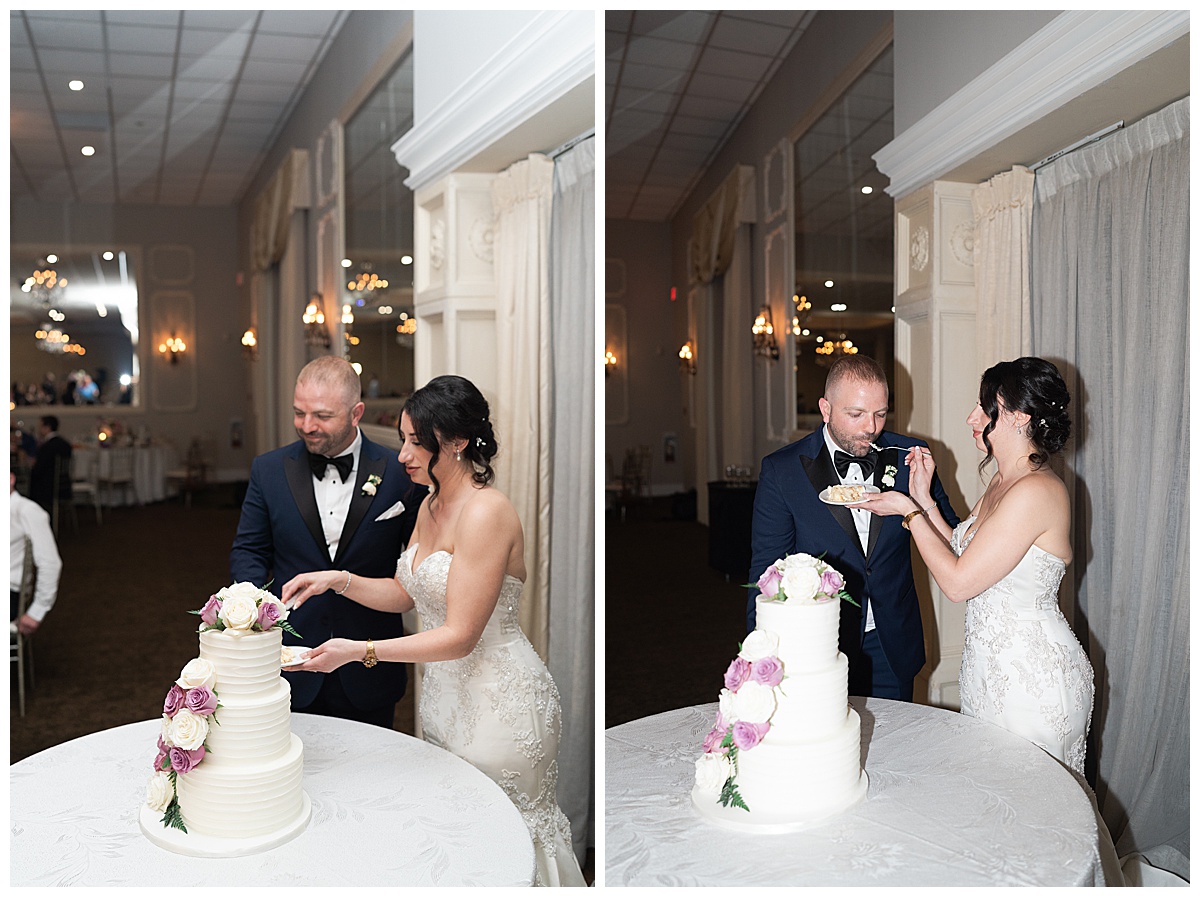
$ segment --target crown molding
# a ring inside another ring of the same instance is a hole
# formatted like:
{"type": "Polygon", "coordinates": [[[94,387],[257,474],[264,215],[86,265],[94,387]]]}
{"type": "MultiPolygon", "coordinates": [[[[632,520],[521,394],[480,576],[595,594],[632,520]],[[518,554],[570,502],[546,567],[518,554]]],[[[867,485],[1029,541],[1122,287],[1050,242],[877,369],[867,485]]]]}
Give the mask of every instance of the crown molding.
{"type": "Polygon", "coordinates": [[[955,168],[1146,57],[1190,33],[1189,10],[1162,11],[1070,11],[1063,13],[872,156],[879,168],[892,181],[886,191],[895,199],[955,168]]]}
{"type": "Polygon", "coordinates": [[[405,184],[415,191],[452,172],[595,74],[595,22],[592,15],[569,10],[541,12],[423,121],[419,122],[391,147],[397,162],[411,171],[405,184]]]}

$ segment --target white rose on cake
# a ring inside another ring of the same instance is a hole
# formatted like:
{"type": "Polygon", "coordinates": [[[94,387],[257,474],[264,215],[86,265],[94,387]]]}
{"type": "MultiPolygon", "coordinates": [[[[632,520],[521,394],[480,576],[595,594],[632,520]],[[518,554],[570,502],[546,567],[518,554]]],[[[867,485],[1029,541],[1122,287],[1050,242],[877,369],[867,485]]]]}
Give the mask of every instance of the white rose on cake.
{"type": "Polygon", "coordinates": [[[166,726],[167,740],[171,745],[186,750],[195,750],[202,746],[208,734],[208,723],[205,718],[186,709],[180,709],[169,721],[166,726]]]}
{"type": "Polygon", "coordinates": [[[248,632],[258,620],[258,606],[255,598],[239,595],[235,595],[224,599],[219,614],[219,618],[228,630],[248,632]]]}
{"type": "Polygon", "coordinates": [[[216,677],[215,669],[210,662],[202,658],[194,658],[184,666],[175,684],[185,690],[203,686],[211,690],[215,683],[216,677]]]}
{"type": "Polygon", "coordinates": [[[739,656],[752,663],[767,657],[777,656],[778,650],[778,635],[768,631],[756,629],[747,635],[739,652],[739,656]]]}
{"type": "Polygon", "coordinates": [[[696,772],[695,781],[697,786],[701,791],[715,795],[719,795],[726,781],[732,773],[732,767],[725,754],[707,753],[695,762],[696,772]]]}
{"type": "Polygon", "coordinates": [[[759,724],[768,722],[776,709],[776,697],[772,688],[763,684],[751,681],[743,683],[736,693],[732,694],[730,704],[732,715],[724,717],[729,721],[734,722],[740,721],[759,724]]]}
{"type": "Polygon", "coordinates": [[[800,564],[794,565],[790,564],[784,569],[780,585],[783,592],[789,599],[802,600],[812,599],[819,593],[822,582],[821,574],[814,565],[800,564]]]}
{"type": "Polygon", "coordinates": [[[217,594],[217,598],[223,602],[230,598],[247,598],[256,603],[271,594],[248,582],[239,582],[223,588],[217,594]]]}
{"type": "Polygon", "coordinates": [[[174,791],[168,775],[164,772],[156,772],[151,776],[147,788],[147,797],[146,802],[147,806],[156,811],[165,811],[174,796],[174,791]]]}

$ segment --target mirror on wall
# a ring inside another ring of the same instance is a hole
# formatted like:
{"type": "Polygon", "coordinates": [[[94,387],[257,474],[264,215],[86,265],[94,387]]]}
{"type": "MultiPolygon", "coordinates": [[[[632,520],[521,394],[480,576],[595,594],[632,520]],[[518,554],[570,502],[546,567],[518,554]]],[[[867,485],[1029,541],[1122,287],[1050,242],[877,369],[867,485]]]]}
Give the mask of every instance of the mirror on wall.
{"type": "Polygon", "coordinates": [[[369,423],[391,423],[374,419],[400,403],[370,400],[404,397],[414,389],[413,338],[416,322],[413,316],[413,193],[403,182],[410,172],[398,164],[390,147],[412,127],[412,52],[406,53],[344,127],[345,190],[345,256],[339,293],[341,314],[345,326],[346,356],[360,371],[369,411],[364,419],[369,423]]]}
{"type": "Polygon", "coordinates": [[[13,245],[10,249],[10,409],[22,406],[54,406],[57,411],[101,405],[140,405],[139,376],[138,288],[133,254],[127,249],[105,246],[50,247],[35,245],[13,245]]]}
{"type": "Polygon", "coordinates": [[[887,180],[876,168],[872,156],[893,139],[893,78],[892,49],[890,45],[794,144],[795,262],[792,331],[796,344],[796,383],[798,426],[804,430],[818,412],[828,366],[841,354],[863,352],[878,361],[891,378],[894,364],[893,245],[893,201],[885,191],[887,180]]]}

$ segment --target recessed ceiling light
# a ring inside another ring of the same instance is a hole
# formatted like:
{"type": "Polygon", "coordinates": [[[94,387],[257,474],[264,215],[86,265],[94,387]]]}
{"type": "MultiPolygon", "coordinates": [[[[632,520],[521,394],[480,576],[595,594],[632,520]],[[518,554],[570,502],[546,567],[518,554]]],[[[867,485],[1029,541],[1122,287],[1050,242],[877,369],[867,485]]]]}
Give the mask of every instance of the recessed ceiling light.
{"type": "Polygon", "coordinates": [[[403,265],[411,265],[413,262],[413,257],[410,255],[403,255],[400,260],[403,265]]]}
{"type": "Polygon", "coordinates": [[[351,260],[347,258],[343,258],[340,265],[344,268],[349,268],[352,264],[351,260]]]}
{"type": "Polygon", "coordinates": [[[868,195],[872,193],[874,189],[869,185],[865,185],[861,188],[861,192],[865,195],[868,195]]]}
{"type": "Polygon", "coordinates": [[[86,145],[81,148],[81,153],[85,156],[91,156],[95,154],[95,148],[89,145],[86,145]]]}
{"type": "Polygon", "coordinates": [[[844,311],[848,308],[845,303],[834,303],[830,305],[831,311],[839,312],[844,311]]]}
{"type": "Polygon", "coordinates": [[[834,281],[832,280],[826,280],[824,284],[826,288],[832,288],[834,285],[834,281]]]}
{"type": "Polygon", "coordinates": [[[113,260],[115,254],[111,251],[107,251],[103,253],[104,260],[109,261],[113,260]]]}
{"type": "Polygon", "coordinates": [[[58,257],[54,254],[50,254],[46,256],[46,261],[51,264],[54,264],[58,262],[58,257]]]}
{"type": "Polygon", "coordinates": [[[84,82],[75,78],[68,83],[69,88],[73,91],[81,91],[84,87],[84,82]]]}
{"type": "Polygon", "coordinates": [[[805,336],[809,336],[811,332],[809,329],[806,328],[801,330],[801,335],[805,336]]]}

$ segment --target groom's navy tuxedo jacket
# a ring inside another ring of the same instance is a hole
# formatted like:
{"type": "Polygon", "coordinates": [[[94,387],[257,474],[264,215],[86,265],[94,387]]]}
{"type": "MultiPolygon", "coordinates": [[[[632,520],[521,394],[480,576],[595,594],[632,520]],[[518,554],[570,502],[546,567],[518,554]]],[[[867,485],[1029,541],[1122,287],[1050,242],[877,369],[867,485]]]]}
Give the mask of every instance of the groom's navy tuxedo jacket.
{"type": "MultiPolygon", "coordinates": [[[[271,582],[270,590],[277,595],[285,583],[299,573],[341,568],[361,577],[388,578],[395,576],[397,560],[414,528],[418,508],[428,490],[413,484],[394,453],[363,436],[353,496],[334,557],[330,558],[317,508],[313,479],[304,444],[300,440],[255,458],[230,559],[233,582],[247,581],[259,586],[271,582]],[[375,519],[402,500],[405,510],[400,516],[381,521],[375,519]],[[371,474],[381,478],[373,496],[362,490],[371,474]]],[[[285,633],[284,643],[314,647],[333,637],[380,640],[403,635],[401,616],[364,607],[331,591],[314,596],[290,614],[288,621],[303,637],[299,640],[285,633]]],[[[405,664],[383,662],[370,670],[359,664],[347,664],[336,671],[349,700],[361,710],[375,710],[402,698],[406,683],[405,664]]],[[[300,710],[312,703],[320,689],[323,673],[284,671],[292,690],[292,708],[300,710]]]]}
{"type": "MultiPolygon", "coordinates": [[[[862,644],[865,631],[865,606],[870,601],[880,645],[897,679],[911,682],[925,662],[924,638],[911,562],[910,534],[901,526],[901,516],[872,516],[865,555],[849,508],[822,503],[818,496],[826,486],[841,483],[825,443],[823,426],[815,432],[768,455],[763,461],[754,503],[750,582],[756,582],[768,566],[788,554],[802,552],[823,558],[844,576],[846,590],[861,607],[841,602],[839,646],[854,670],[863,661],[862,644]]],[[[877,461],[872,481],[878,487],[908,493],[908,468],[904,463],[905,449],[926,442],[884,431],[876,442],[881,446],[900,446],[902,451],[885,450],[877,461]],[[888,466],[895,467],[893,487],[884,486],[883,479],[888,466]]],[[[945,519],[953,526],[959,522],[936,475],[930,490],[945,519]]],[[[754,629],[756,590],[751,590],[747,611],[748,630],[754,629]]]]}

